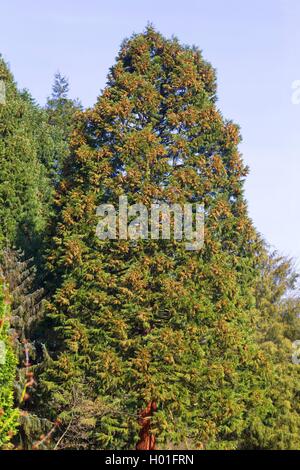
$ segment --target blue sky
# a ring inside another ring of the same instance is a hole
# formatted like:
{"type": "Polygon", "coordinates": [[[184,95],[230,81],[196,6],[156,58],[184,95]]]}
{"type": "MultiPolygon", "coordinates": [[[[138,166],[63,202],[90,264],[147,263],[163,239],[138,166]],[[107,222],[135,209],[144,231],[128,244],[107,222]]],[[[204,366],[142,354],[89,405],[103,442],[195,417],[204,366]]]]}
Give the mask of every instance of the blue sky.
{"type": "Polygon", "coordinates": [[[251,171],[246,184],[246,194],[249,204],[250,214],[257,228],[271,244],[284,254],[295,257],[300,267],[300,136],[300,105],[292,104],[292,82],[300,79],[300,0],[123,0],[51,0],[46,1],[0,0],[0,51],[9,63],[19,86],[27,88],[42,105],[50,91],[54,73],[59,70],[70,78],[71,96],[80,98],[85,107],[92,105],[105,85],[106,76],[124,37],[143,30],[147,22],[151,22],[166,36],[176,35],[183,43],[198,45],[203,51],[204,56],[217,69],[219,106],[224,116],[233,120],[241,126],[243,141],[241,148],[246,162],[250,167],[251,171]]]}

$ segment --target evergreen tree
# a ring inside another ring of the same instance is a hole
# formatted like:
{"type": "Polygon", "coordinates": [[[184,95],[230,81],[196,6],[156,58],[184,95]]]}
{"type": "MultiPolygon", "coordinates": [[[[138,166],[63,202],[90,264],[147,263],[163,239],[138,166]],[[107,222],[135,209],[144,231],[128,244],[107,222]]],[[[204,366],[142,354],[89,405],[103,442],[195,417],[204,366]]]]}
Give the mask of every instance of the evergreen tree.
{"type": "Polygon", "coordinates": [[[52,96],[53,101],[60,102],[67,99],[69,91],[69,84],[68,79],[64,76],[61,75],[60,72],[56,72],[54,79],[54,82],[52,90],[53,91],[52,96]]]}
{"type": "Polygon", "coordinates": [[[38,328],[38,324],[43,315],[43,308],[42,303],[44,292],[42,288],[37,288],[36,273],[36,269],[33,263],[33,259],[25,260],[24,255],[20,250],[14,250],[6,247],[3,251],[0,264],[0,272],[8,287],[12,299],[11,308],[12,315],[11,326],[16,332],[20,341],[28,340],[34,337],[34,331],[38,328]]]}
{"type": "MultiPolygon", "coordinates": [[[[71,426],[75,415],[79,428],[85,426],[84,446],[90,448],[146,448],[178,446],[192,448],[239,448],[250,409],[256,408],[258,421],[263,422],[273,405],[265,392],[268,380],[267,358],[257,348],[253,332],[257,316],[255,301],[256,258],[260,243],[248,215],[243,193],[243,182],[247,173],[237,147],[240,140],[238,128],[230,121],[225,121],[216,106],[216,83],[214,71],[196,48],[181,46],[177,39],[167,40],[149,26],[146,31],[124,42],[109,75],[107,86],[93,109],[82,114],[72,139],[72,152],[65,162],[62,180],[56,196],[56,213],[53,219],[48,267],[52,275],[48,286],[53,292],[48,308],[48,327],[56,330],[56,337],[49,344],[52,350],[52,360],[43,376],[42,398],[54,420],[58,415],[65,426],[71,426]],[[205,245],[201,251],[186,251],[184,242],[172,240],[99,240],[95,233],[97,222],[96,207],[108,201],[117,207],[120,195],[128,196],[129,204],[144,203],[149,209],[152,202],[172,204],[201,203],[205,205],[205,245]],[[83,398],[80,405],[74,399],[74,391],[83,398]]],[[[78,435],[69,441],[69,447],[78,446],[78,435]]]]}
{"type": "Polygon", "coordinates": [[[11,335],[9,335],[10,319],[9,302],[4,292],[3,282],[1,279],[0,296],[0,449],[4,449],[10,448],[10,442],[16,431],[18,419],[18,411],[14,408],[13,389],[16,372],[16,358],[13,351],[11,335]]]}
{"type": "Polygon", "coordinates": [[[48,121],[52,129],[53,136],[56,143],[56,150],[53,162],[53,174],[54,182],[57,183],[65,160],[69,152],[69,142],[74,126],[76,113],[82,109],[82,107],[79,101],[68,98],[69,90],[69,83],[67,78],[63,76],[58,72],[54,77],[54,83],[52,89],[52,95],[48,98],[45,110],[46,110],[48,121]]]}
{"type": "Polygon", "coordinates": [[[49,205],[51,201],[52,193],[48,170],[44,164],[44,160],[50,158],[48,154],[53,152],[53,141],[46,126],[45,115],[36,105],[27,91],[22,92],[18,91],[11,74],[5,62],[0,58],[0,78],[5,84],[6,96],[5,102],[0,105],[0,241],[0,248],[11,245],[15,245],[25,251],[27,255],[36,254],[39,249],[43,232],[49,213],[49,205]]]}
{"type": "Polygon", "coordinates": [[[291,260],[279,255],[275,252],[271,253],[264,247],[259,258],[260,272],[256,287],[256,303],[259,314],[256,327],[257,341],[261,350],[269,360],[269,382],[268,393],[273,406],[263,424],[256,419],[256,408],[252,410],[245,436],[244,447],[260,449],[299,449],[300,421],[299,395],[300,391],[299,385],[300,379],[299,357],[293,342],[300,340],[300,299],[298,282],[298,276],[291,260]],[[295,353],[296,363],[291,360],[295,353]]]}
{"type": "Polygon", "coordinates": [[[28,364],[34,362],[36,353],[32,340],[38,329],[38,321],[41,314],[40,303],[42,293],[34,272],[41,272],[40,257],[45,228],[51,209],[53,190],[51,180],[54,157],[58,144],[53,135],[53,129],[49,124],[46,112],[37,106],[27,90],[19,92],[7,66],[0,57],[0,79],[5,85],[5,99],[0,106],[0,259],[1,271],[12,297],[12,310],[11,327],[18,364],[15,385],[15,393],[16,404],[22,408],[20,433],[25,429],[22,423],[27,422],[26,427],[28,433],[30,419],[33,415],[24,411],[31,407],[27,399],[29,384],[33,385],[33,373],[28,364]],[[26,257],[35,256],[30,262],[24,261],[20,253],[9,248],[15,245],[25,251],[26,257]]]}
{"type": "Polygon", "coordinates": [[[44,348],[39,339],[41,335],[40,327],[44,312],[43,305],[44,290],[37,287],[36,269],[32,260],[25,260],[22,252],[5,248],[2,255],[0,266],[0,273],[6,284],[11,298],[11,309],[10,334],[13,339],[14,350],[17,357],[17,368],[14,388],[15,402],[20,411],[18,433],[14,440],[15,445],[20,449],[32,449],[41,435],[45,435],[54,426],[49,420],[40,418],[37,414],[35,391],[37,378],[35,373],[42,365],[44,348]]]}

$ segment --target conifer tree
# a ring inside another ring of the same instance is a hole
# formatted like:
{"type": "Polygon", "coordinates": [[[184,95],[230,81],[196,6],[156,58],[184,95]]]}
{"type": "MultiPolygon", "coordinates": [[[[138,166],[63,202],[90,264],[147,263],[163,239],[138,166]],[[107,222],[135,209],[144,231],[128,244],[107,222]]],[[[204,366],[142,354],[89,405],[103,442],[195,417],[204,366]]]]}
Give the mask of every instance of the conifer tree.
{"type": "Polygon", "coordinates": [[[0,106],[0,241],[0,247],[15,245],[25,251],[27,255],[36,254],[41,242],[42,235],[49,213],[49,205],[51,201],[52,191],[47,168],[44,163],[48,160],[53,152],[53,141],[47,127],[44,112],[38,108],[27,91],[19,92],[7,66],[0,56],[0,79],[5,86],[5,100],[0,106]]]}
{"type": "Polygon", "coordinates": [[[69,139],[72,130],[74,126],[74,114],[82,107],[78,100],[73,100],[68,97],[69,91],[69,83],[66,77],[57,72],[54,77],[54,83],[52,89],[52,95],[48,98],[46,108],[48,113],[50,124],[56,126],[61,129],[65,140],[69,139]]]}
{"type": "Polygon", "coordinates": [[[53,292],[48,308],[48,326],[57,333],[50,344],[52,360],[43,376],[42,398],[53,420],[59,416],[65,426],[71,426],[74,412],[82,426],[86,425],[84,443],[87,448],[127,448],[148,449],[180,446],[187,448],[239,448],[247,422],[247,413],[256,406],[258,420],[263,421],[273,405],[265,393],[267,377],[266,358],[256,346],[253,331],[256,321],[255,288],[257,251],[260,243],[248,215],[242,185],[247,172],[238,150],[239,130],[231,121],[225,121],[216,106],[216,81],[214,69],[203,59],[198,49],[180,45],[177,39],[167,40],[149,26],[146,31],[125,41],[109,74],[107,86],[94,107],[79,118],[72,142],[72,152],[65,162],[62,180],[56,195],[56,212],[53,221],[47,266],[52,274],[48,287],[53,292]],[[121,195],[128,197],[129,204],[142,203],[149,209],[152,202],[170,204],[203,203],[205,207],[205,244],[201,251],[186,251],[185,243],[174,240],[99,240],[96,235],[96,209],[100,204],[109,202],[117,207],[121,195]],[[97,407],[100,414],[87,412],[86,399],[97,407]],[[74,390],[85,399],[74,407],[74,390]]]}
{"type": "Polygon", "coordinates": [[[6,247],[3,251],[0,262],[0,272],[8,287],[12,300],[11,306],[12,318],[11,322],[12,328],[16,331],[20,341],[27,340],[34,337],[34,331],[37,327],[43,315],[43,308],[42,303],[44,292],[42,288],[37,288],[36,273],[36,269],[33,263],[33,259],[26,260],[23,253],[19,250],[14,250],[6,247]]]}
{"type": "MultiPolygon", "coordinates": [[[[14,339],[14,345],[18,363],[15,380],[15,403],[22,408],[28,408],[27,393],[33,382],[32,371],[27,363],[35,361],[35,350],[33,341],[33,332],[38,330],[38,320],[41,314],[40,303],[42,292],[33,271],[41,270],[39,263],[45,227],[49,216],[53,193],[51,185],[51,173],[53,169],[53,161],[57,144],[52,134],[52,128],[48,123],[46,113],[36,105],[28,91],[19,91],[5,62],[0,57],[0,79],[4,85],[5,96],[0,105],[0,264],[2,275],[8,288],[9,294],[12,298],[11,334],[14,339]],[[30,264],[21,259],[20,253],[9,248],[14,245],[26,252],[26,256],[34,256],[30,264]],[[29,360],[25,359],[29,353],[29,360]]],[[[26,421],[26,428],[28,431],[31,414],[26,417],[22,410],[21,417],[22,423],[26,421]]],[[[25,428],[22,424],[19,431],[25,428]]]]}
{"type": "Polygon", "coordinates": [[[293,261],[282,256],[275,252],[270,252],[264,245],[259,258],[260,274],[257,280],[255,297],[258,313],[256,329],[258,343],[261,350],[269,360],[269,380],[268,393],[272,404],[272,408],[263,423],[256,420],[256,408],[252,411],[249,421],[249,425],[245,433],[244,448],[292,450],[299,449],[300,418],[299,397],[300,370],[299,365],[299,350],[296,343],[300,338],[300,300],[298,280],[298,275],[293,265],[293,261]]]}
{"type": "Polygon", "coordinates": [[[14,350],[17,358],[17,367],[14,388],[14,401],[20,412],[18,433],[14,440],[15,445],[20,449],[32,449],[41,435],[47,434],[53,425],[49,420],[40,418],[37,414],[35,390],[38,379],[38,371],[43,360],[43,353],[44,347],[40,340],[41,334],[40,327],[44,311],[43,306],[44,290],[37,287],[36,269],[33,263],[33,259],[25,260],[24,255],[20,250],[13,250],[9,248],[4,248],[0,262],[0,274],[4,280],[11,300],[10,334],[13,341],[14,350]]]}
{"type": "Polygon", "coordinates": [[[53,167],[53,173],[52,173],[55,185],[59,180],[60,174],[65,160],[69,152],[69,143],[72,132],[74,128],[75,118],[76,113],[83,108],[78,100],[73,100],[68,97],[69,91],[69,83],[66,77],[57,72],[54,77],[54,82],[51,95],[48,99],[45,109],[48,122],[51,127],[53,137],[56,143],[55,155],[52,163],[53,167]]]}
{"type": "Polygon", "coordinates": [[[16,373],[16,358],[13,350],[12,339],[9,333],[10,319],[9,302],[4,292],[3,280],[1,278],[0,295],[0,449],[5,449],[10,448],[10,442],[16,431],[18,420],[18,412],[14,407],[13,390],[16,373]]]}
{"type": "Polygon", "coordinates": [[[44,431],[44,427],[32,410],[32,403],[34,400],[31,395],[35,385],[35,380],[33,370],[36,366],[41,352],[38,354],[37,348],[38,326],[43,314],[42,302],[43,296],[43,289],[38,289],[36,285],[35,268],[33,264],[33,260],[24,260],[23,254],[19,251],[13,250],[9,248],[5,248],[0,259],[0,275],[4,279],[10,298],[11,306],[10,329],[10,335],[13,342],[14,351],[17,359],[17,365],[14,386],[14,400],[20,411],[18,434],[14,441],[19,447],[26,448],[31,448],[33,443],[44,431]]]}

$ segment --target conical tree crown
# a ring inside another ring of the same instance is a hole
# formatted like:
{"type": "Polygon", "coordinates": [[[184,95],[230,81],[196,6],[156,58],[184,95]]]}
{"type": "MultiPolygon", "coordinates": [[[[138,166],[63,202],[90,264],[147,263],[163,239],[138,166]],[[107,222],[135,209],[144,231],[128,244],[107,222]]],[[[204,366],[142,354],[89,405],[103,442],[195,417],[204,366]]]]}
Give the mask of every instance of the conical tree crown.
{"type": "Polygon", "coordinates": [[[62,167],[65,159],[69,153],[69,142],[74,126],[75,119],[74,118],[76,114],[82,107],[78,100],[73,100],[68,97],[69,89],[69,83],[66,77],[63,76],[59,73],[55,73],[54,82],[51,95],[48,99],[45,107],[48,122],[50,125],[55,143],[53,166],[54,172],[53,177],[55,185],[59,181],[62,167]]]}
{"type": "Polygon", "coordinates": [[[100,448],[127,448],[137,444],[137,448],[176,445],[199,448],[238,447],[240,437],[247,424],[248,409],[256,402],[259,419],[263,419],[268,407],[259,377],[265,359],[257,352],[251,330],[255,320],[254,280],[256,275],[255,256],[259,242],[248,216],[243,193],[243,182],[247,172],[237,148],[240,139],[238,128],[231,122],[225,121],[216,106],[215,72],[197,49],[183,46],[175,39],[167,40],[149,26],[146,31],[125,41],[108,78],[108,84],[93,108],[82,115],[74,135],[72,152],[64,167],[63,179],[56,197],[56,209],[48,265],[53,274],[51,285],[54,294],[49,306],[49,316],[59,335],[55,347],[53,367],[45,374],[44,386],[50,395],[49,403],[55,416],[59,413],[67,420],[70,403],[74,403],[74,388],[99,406],[99,414],[86,422],[89,432],[88,446],[100,448]],[[111,203],[118,209],[119,196],[127,196],[129,204],[142,203],[150,210],[152,204],[172,204],[203,203],[205,210],[205,243],[201,250],[188,251],[184,242],[175,239],[99,240],[96,235],[96,209],[100,204],[111,203]]]}
{"type": "Polygon", "coordinates": [[[8,68],[4,61],[0,57],[0,81],[2,85],[2,93],[4,98],[0,103],[0,238],[0,245],[15,245],[25,250],[27,254],[36,255],[48,216],[52,190],[50,186],[50,175],[55,147],[55,143],[51,134],[51,129],[47,124],[45,114],[36,104],[27,91],[19,92],[8,68]]]}

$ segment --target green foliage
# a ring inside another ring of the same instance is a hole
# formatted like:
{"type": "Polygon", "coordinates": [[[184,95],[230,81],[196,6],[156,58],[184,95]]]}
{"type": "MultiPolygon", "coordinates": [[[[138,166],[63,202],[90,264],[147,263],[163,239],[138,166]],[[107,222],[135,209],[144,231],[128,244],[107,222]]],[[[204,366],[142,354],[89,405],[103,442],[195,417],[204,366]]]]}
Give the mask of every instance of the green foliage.
{"type": "Polygon", "coordinates": [[[259,259],[260,267],[260,275],[257,282],[256,291],[256,303],[259,314],[256,327],[257,341],[261,350],[269,360],[269,371],[268,394],[273,405],[263,423],[258,423],[256,417],[257,412],[256,408],[252,410],[247,431],[245,435],[244,448],[282,449],[299,449],[300,421],[299,395],[300,391],[300,369],[298,364],[292,362],[292,354],[296,352],[292,344],[300,339],[300,301],[299,288],[297,282],[298,276],[293,265],[292,261],[276,253],[270,253],[264,248],[259,259]]]}
{"type": "Polygon", "coordinates": [[[0,57],[0,78],[6,84],[6,103],[0,105],[0,222],[1,275],[10,295],[11,306],[0,288],[0,339],[6,350],[6,360],[0,367],[0,448],[12,448],[12,442],[22,449],[149,449],[155,447],[171,449],[300,449],[299,365],[292,363],[293,342],[300,339],[300,302],[296,274],[291,261],[269,252],[249,218],[243,188],[247,170],[238,149],[240,138],[238,126],[223,118],[216,105],[216,79],[214,70],[197,48],[182,46],[176,38],[167,40],[150,26],[143,34],[134,35],[123,43],[104,90],[93,108],[83,112],[80,103],[68,98],[69,81],[58,73],[45,109],[39,108],[27,91],[19,92],[7,66],[0,57]],[[205,245],[200,251],[186,251],[185,240],[98,240],[96,208],[102,203],[111,203],[118,208],[119,196],[127,196],[129,204],[142,203],[149,209],[153,202],[170,204],[203,203],[205,208],[205,245]],[[42,298],[47,293],[46,317],[42,307],[42,298]],[[10,246],[24,249],[24,255],[10,246]]]}
{"type": "Polygon", "coordinates": [[[48,147],[46,125],[43,113],[34,103],[28,92],[19,92],[4,61],[0,57],[0,80],[4,80],[6,91],[6,102],[0,106],[0,218],[1,222],[0,231],[0,247],[9,244],[16,245],[21,248],[27,253],[32,254],[39,248],[41,235],[44,229],[49,210],[49,203],[52,190],[50,187],[46,169],[42,161],[46,153],[44,147],[48,147]]]}
{"type": "Polygon", "coordinates": [[[17,360],[17,367],[14,388],[14,394],[15,402],[20,410],[20,416],[18,434],[14,439],[14,444],[20,449],[32,449],[37,440],[54,425],[46,419],[41,419],[36,415],[35,396],[35,390],[36,380],[34,374],[43,358],[42,351],[42,346],[39,342],[39,327],[43,318],[43,299],[44,293],[43,289],[37,288],[36,270],[32,260],[25,260],[22,252],[6,248],[4,248],[0,262],[0,274],[6,283],[11,299],[11,309],[10,332],[17,360]]]}
{"type": "Polygon", "coordinates": [[[96,416],[88,434],[90,448],[129,448],[146,445],[141,436],[144,424],[151,415],[151,427],[147,437],[154,436],[160,448],[187,442],[194,448],[238,448],[246,425],[249,409],[255,405],[259,411],[258,419],[263,421],[271,404],[264,392],[266,361],[256,345],[253,330],[256,320],[254,289],[257,249],[260,243],[248,215],[243,193],[243,182],[247,172],[237,148],[240,139],[238,129],[232,122],[224,120],[216,106],[216,87],[214,71],[196,48],[182,47],[176,39],[166,40],[150,26],[144,34],[136,35],[124,43],[108,78],[108,84],[93,109],[82,114],[72,139],[72,153],[66,161],[62,180],[56,195],[56,214],[53,220],[48,265],[51,276],[49,287],[54,290],[48,308],[48,320],[57,333],[52,346],[54,363],[43,374],[43,400],[49,405],[48,412],[70,424],[74,410],[72,396],[74,388],[94,402],[111,403],[111,410],[102,417],[96,416]],[[200,202],[205,205],[206,219],[205,247],[200,252],[186,251],[185,244],[173,240],[101,241],[95,235],[97,205],[108,202],[117,206],[119,195],[127,195],[130,204],[141,202],[150,208],[151,202],[172,203],[200,202]]]}
{"type": "Polygon", "coordinates": [[[13,388],[16,372],[16,357],[13,351],[12,344],[12,340],[9,334],[10,318],[9,302],[5,296],[2,282],[1,281],[0,292],[0,449],[9,448],[9,444],[16,431],[18,420],[18,412],[14,407],[13,392],[13,388]]]}
{"type": "Polygon", "coordinates": [[[55,145],[55,151],[52,157],[52,177],[55,185],[58,183],[65,159],[66,159],[69,153],[69,141],[75,125],[75,119],[76,113],[80,111],[82,107],[79,101],[68,98],[69,88],[69,84],[67,78],[56,72],[54,79],[54,83],[52,89],[52,95],[48,98],[45,110],[47,115],[47,121],[50,126],[55,145]]]}
{"type": "Polygon", "coordinates": [[[33,259],[26,260],[23,253],[19,250],[14,250],[10,248],[5,248],[0,259],[0,273],[5,281],[10,293],[12,301],[11,305],[12,317],[11,325],[18,337],[20,342],[34,338],[34,332],[38,327],[39,322],[43,316],[43,298],[44,292],[42,288],[37,288],[36,269],[33,263],[33,259]]]}

